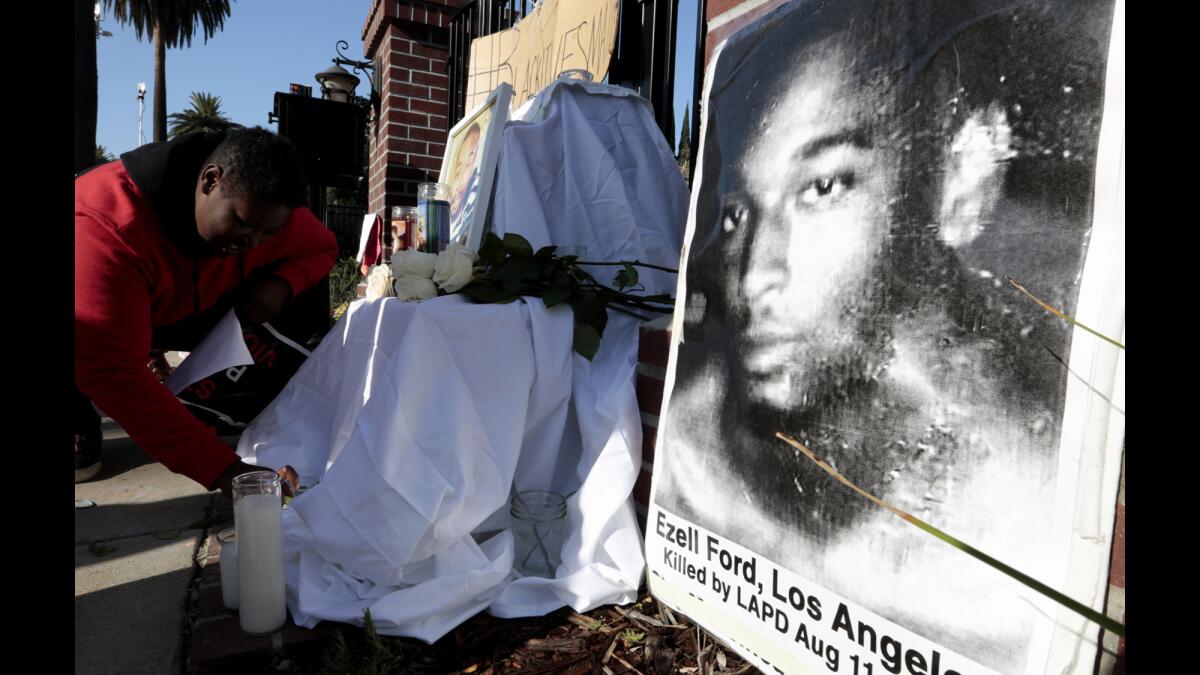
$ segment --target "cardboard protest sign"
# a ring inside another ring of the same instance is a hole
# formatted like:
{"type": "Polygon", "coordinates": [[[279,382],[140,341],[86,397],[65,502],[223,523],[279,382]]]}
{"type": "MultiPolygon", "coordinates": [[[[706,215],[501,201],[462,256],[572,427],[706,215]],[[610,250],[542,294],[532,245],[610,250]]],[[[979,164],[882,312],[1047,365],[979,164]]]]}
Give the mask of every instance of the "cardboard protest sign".
{"type": "Polygon", "coordinates": [[[515,110],[565,70],[582,69],[591,73],[594,81],[601,81],[607,74],[615,44],[620,10],[620,0],[546,0],[510,29],[473,40],[471,44],[465,109],[471,110],[484,101],[500,83],[509,83],[514,89],[511,105],[515,110]]]}
{"type": "Polygon", "coordinates": [[[1092,672],[1100,627],[864,499],[775,434],[788,433],[855,485],[1097,610],[1103,601],[1124,432],[1124,350],[1060,320],[1018,290],[1008,277],[1081,322],[1124,343],[1124,2],[1111,0],[963,3],[956,0],[883,0],[869,3],[808,1],[783,4],[718,47],[706,76],[702,138],[684,248],[666,396],[659,425],[646,543],[650,589],[660,600],[690,616],[768,672],[963,675],[982,673],[1092,672]]]}

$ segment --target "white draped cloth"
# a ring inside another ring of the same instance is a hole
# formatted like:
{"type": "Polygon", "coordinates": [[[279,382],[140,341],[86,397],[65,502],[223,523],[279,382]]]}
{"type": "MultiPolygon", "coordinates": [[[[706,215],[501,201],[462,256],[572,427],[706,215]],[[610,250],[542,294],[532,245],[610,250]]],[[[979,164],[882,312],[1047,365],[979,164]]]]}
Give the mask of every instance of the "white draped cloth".
{"type": "MultiPolygon", "coordinates": [[[[642,543],[630,494],[641,465],[641,424],[634,386],[639,321],[611,311],[598,354],[591,362],[572,352],[573,316],[569,307],[546,308],[538,298],[504,305],[475,305],[456,295],[414,304],[389,298],[355,302],[279,396],[243,433],[237,452],[248,460],[271,468],[291,463],[311,486],[284,511],[284,556],[288,606],[297,625],[311,627],[323,619],[361,624],[366,609],[379,632],[433,642],[482,609],[503,617],[541,615],[567,605],[581,612],[604,604],[634,601],[645,568],[642,543]],[[553,578],[521,577],[514,569],[508,503],[513,490],[552,490],[568,496],[562,562],[553,578]]],[[[676,268],[687,209],[687,188],[646,101],[605,85],[559,82],[541,93],[527,120],[510,122],[504,136],[494,204],[494,231],[520,233],[536,248],[552,244],[572,248],[597,261],[637,260],[676,268]]],[[[675,275],[639,269],[647,293],[674,292],[675,275]]],[[[602,283],[610,283],[619,266],[590,268],[602,283]]]]}

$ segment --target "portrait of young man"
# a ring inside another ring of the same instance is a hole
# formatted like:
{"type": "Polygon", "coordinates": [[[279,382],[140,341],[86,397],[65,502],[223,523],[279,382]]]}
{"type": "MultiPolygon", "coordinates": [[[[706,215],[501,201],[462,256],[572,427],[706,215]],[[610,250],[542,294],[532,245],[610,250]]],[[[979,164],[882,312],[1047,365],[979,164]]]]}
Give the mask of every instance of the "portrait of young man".
{"type": "Polygon", "coordinates": [[[1076,308],[1089,237],[1113,3],[1109,0],[1074,2],[792,2],[724,45],[711,76],[693,233],[686,249],[686,311],[655,467],[655,505],[739,544],[812,582],[999,673],[1024,671],[1036,614],[1017,583],[866,501],[774,435],[786,432],[863,489],[1040,579],[1059,576],[1054,517],[1071,329],[1010,286],[1011,276],[1069,315],[1076,308]]]}
{"type": "Polygon", "coordinates": [[[451,217],[452,231],[457,231],[464,223],[465,218],[469,215],[467,207],[472,205],[478,185],[478,176],[477,157],[479,153],[481,126],[477,123],[471,125],[464,133],[464,137],[456,152],[452,165],[454,167],[452,175],[450,213],[451,217]]]}

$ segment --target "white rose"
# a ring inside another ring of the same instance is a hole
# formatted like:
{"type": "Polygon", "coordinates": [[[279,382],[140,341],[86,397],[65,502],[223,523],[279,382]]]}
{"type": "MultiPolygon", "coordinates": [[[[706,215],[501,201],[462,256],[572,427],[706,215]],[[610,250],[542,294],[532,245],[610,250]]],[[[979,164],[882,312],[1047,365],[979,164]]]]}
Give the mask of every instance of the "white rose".
{"type": "Polygon", "coordinates": [[[474,267],[474,263],[477,257],[476,253],[457,244],[451,244],[437,256],[432,280],[445,291],[449,293],[456,292],[471,281],[474,267]]]}
{"type": "Polygon", "coordinates": [[[407,249],[394,254],[391,263],[393,276],[398,279],[407,276],[412,276],[426,279],[430,279],[433,275],[437,256],[433,254],[422,252],[412,249],[407,249]]]}
{"type": "Polygon", "coordinates": [[[396,280],[395,285],[396,297],[403,301],[422,300],[437,297],[437,288],[430,279],[412,275],[407,275],[396,280]]]}
{"type": "Polygon", "coordinates": [[[378,265],[373,267],[367,279],[366,298],[370,300],[386,297],[392,297],[396,294],[393,289],[393,279],[390,267],[386,265],[378,265]]]}

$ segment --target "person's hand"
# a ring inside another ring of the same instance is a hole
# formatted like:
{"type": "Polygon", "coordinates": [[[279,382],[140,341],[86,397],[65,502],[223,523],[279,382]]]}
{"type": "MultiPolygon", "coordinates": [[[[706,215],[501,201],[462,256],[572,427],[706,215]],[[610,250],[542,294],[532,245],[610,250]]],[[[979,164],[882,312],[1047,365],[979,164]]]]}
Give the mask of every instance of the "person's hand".
{"type": "Polygon", "coordinates": [[[284,467],[278,469],[277,473],[280,477],[286,496],[293,497],[295,491],[299,489],[300,485],[300,477],[294,468],[290,465],[284,465],[284,467]]]}
{"type": "Polygon", "coordinates": [[[250,287],[245,297],[237,309],[237,316],[244,325],[256,325],[273,320],[282,310],[292,298],[292,290],[290,284],[278,276],[270,276],[260,280],[250,287]]]}
{"type": "Polygon", "coordinates": [[[281,467],[277,472],[265,467],[247,464],[239,459],[228,467],[217,480],[215,487],[221,491],[227,498],[232,499],[232,483],[234,478],[246,473],[259,471],[277,473],[283,478],[286,471],[291,470],[291,475],[288,480],[281,480],[282,490],[282,498],[291,498],[295,496],[294,487],[299,481],[295,471],[289,466],[281,467]]]}
{"type": "Polygon", "coordinates": [[[168,378],[173,371],[173,369],[165,357],[165,352],[159,351],[152,351],[149,356],[148,363],[148,368],[154,375],[161,384],[168,378]]]}

